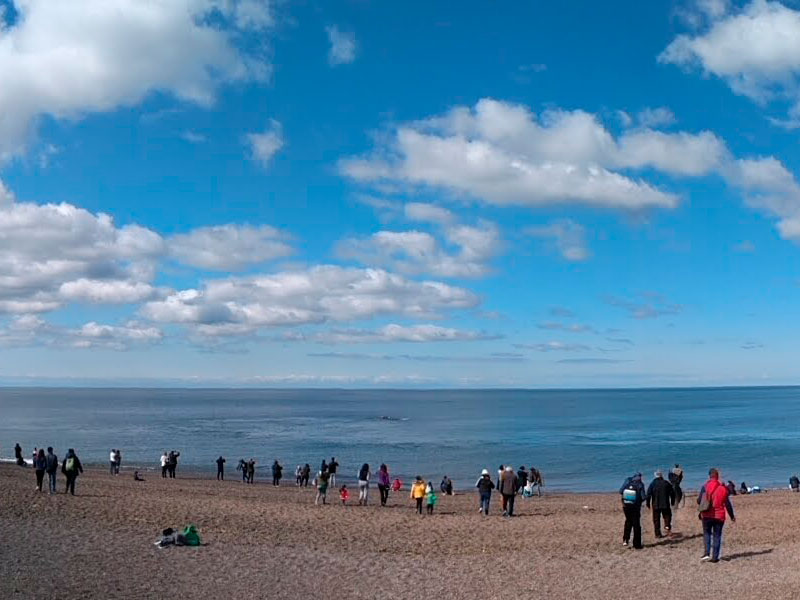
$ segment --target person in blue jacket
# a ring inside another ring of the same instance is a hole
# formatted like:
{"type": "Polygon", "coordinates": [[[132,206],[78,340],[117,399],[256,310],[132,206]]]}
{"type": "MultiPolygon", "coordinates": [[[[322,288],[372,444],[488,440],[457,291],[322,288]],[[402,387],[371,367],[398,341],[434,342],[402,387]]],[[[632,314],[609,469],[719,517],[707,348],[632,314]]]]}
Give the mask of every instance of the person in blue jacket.
{"type": "Polygon", "coordinates": [[[631,532],[633,532],[633,548],[638,550],[643,548],[642,540],[641,519],[641,507],[645,499],[645,490],[641,473],[637,473],[632,476],[627,478],[619,490],[622,500],[623,512],[625,516],[625,520],[623,536],[623,546],[629,546],[631,532]]]}

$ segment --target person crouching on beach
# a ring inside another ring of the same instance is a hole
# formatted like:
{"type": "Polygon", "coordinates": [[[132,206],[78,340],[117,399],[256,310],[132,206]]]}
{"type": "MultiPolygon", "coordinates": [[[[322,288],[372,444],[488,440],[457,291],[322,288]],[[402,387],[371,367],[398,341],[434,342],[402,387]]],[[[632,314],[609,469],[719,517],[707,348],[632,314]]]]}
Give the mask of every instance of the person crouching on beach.
{"type": "Polygon", "coordinates": [[[736,522],[727,487],[721,483],[719,473],[716,468],[710,468],[709,473],[709,479],[700,490],[697,502],[701,510],[699,517],[702,521],[705,552],[701,560],[714,563],[718,563],[721,553],[722,533],[727,513],[730,517],[732,522],[736,522]]]}
{"type": "Polygon", "coordinates": [[[62,472],[66,478],[66,485],[65,494],[69,493],[74,496],[75,494],[75,483],[77,478],[83,471],[81,463],[74,450],[70,448],[62,464],[62,472]]]}
{"type": "Polygon", "coordinates": [[[347,501],[349,500],[350,496],[349,490],[348,490],[346,485],[342,485],[339,491],[339,494],[342,505],[346,505],[347,501]]]}
{"type": "Polygon", "coordinates": [[[479,490],[480,502],[479,512],[484,514],[484,516],[488,516],[491,493],[495,486],[487,469],[483,469],[480,477],[477,481],[475,487],[479,490]]]}
{"type": "Polygon", "coordinates": [[[392,490],[393,492],[397,492],[401,491],[403,486],[403,482],[399,478],[395,478],[392,484],[392,490]]]}
{"type": "Polygon", "coordinates": [[[438,500],[438,498],[435,492],[432,482],[429,481],[427,485],[426,492],[426,509],[428,515],[432,515],[434,511],[434,508],[438,500]]]}
{"type": "Polygon", "coordinates": [[[412,485],[410,496],[416,502],[416,512],[421,515],[423,512],[423,503],[426,493],[426,485],[420,476],[416,476],[415,481],[412,485]]]}
{"type": "Polygon", "coordinates": [[[315,505],[318,505],[321,499],[323,505],[327,504],[326,503],[326,498],[328,486],[330,476],[326,468],[326,470],[320,472],[316,478],[317,484],[317,492],[315,500],[315,505]]]}
{"type": "Polygon", "coordinates": [[[642,540],[641,517],[641,506],[645,499],[645,492],[641,473],[637,473],[626,479],[619,491],[622,499],[623,512],[625,516],[625,520],[623,536],[623,546],[628,546],[632,530],[633,534],[633,548],[638,550],[643,548],[642,540]]]}

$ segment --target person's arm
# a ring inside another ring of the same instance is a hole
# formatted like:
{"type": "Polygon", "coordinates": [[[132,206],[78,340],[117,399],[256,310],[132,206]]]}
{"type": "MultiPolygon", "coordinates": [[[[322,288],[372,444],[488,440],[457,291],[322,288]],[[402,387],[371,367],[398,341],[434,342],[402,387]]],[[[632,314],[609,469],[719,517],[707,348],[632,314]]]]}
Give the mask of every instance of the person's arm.
{"type": "Polygon", "coordinates": [[[83,473],[83,470],[82,465],[80,461],[76,455],[76,461],[79,473],[83,473]]]}
{"type": "Polygon", "coordinates": [[[726,498],[725,507],[729,516],[730,516],[732,522],[735,522],[736,520],[734,513],[732,504],[730,500],[730,498],[726,498]]]}
{"type": "Polygon", "coordinates": [[[669,485],[668,492],[670,506],[674,506],[676,503],[676,494],[674,489],[672,485],[669,485]]]}
{"type": "Polygon", "coordinates": [[[703,497],[705,494],[705,486],[702,486],[699,493],[696,501],[698,505],[702,502],[703,497]]]}
{"type": "Polygon", "coordinates": [[[647,508],[650,508],[654,485],[655,481],[654,480],[649,486],[646,493],[645,500],[647,508]]]}

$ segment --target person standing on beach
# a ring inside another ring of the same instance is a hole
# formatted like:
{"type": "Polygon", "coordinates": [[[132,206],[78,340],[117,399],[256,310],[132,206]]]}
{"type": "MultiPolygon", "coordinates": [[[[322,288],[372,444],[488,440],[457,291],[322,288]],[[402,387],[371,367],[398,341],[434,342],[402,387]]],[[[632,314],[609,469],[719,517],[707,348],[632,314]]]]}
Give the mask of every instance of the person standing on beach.
{"type": "Polygon", "coordinates": [[[676,497],[675,492],[671,484],[663,478],[663,473],[660,469],[655,472],[655,477],[648,488],[646,496],[646,504],[648,509],[652,508],[652,512],[655,538],[660,538],[665,537],[661,531],[661,523],[662,517],[664,522],[664,528],[667,535],[671,534],[672,520],[672,507],[676,502],[676,497]]]}
{"type": "Polygon", "coordinates": [[[336,475],[339,464],[333,456],[328,466],[328,470],[330,477],[329,485],[336,487],[336,475]]]}
{"type": "Polygon", "coordinates": [[[672,470],[670,470],[668,477],[669,481],[673,488],[675,493],[675,500],[672,512],[672,526],[673,530],[677,527],[678,513],[683,499],[683,493],[681,485],[683,480],[684,474],[683,470],[677,462],[672,470]]]}
{"type": "Polygon", "coordinates": [[[517,487],[519,494],[523,488],[527,486],[529,478],[529,474],[524,465],[519,468],[517,472],[517,487]]]}
{"type": "Polygon", "coordinates": [[[22,449],[18,442],[15,445],[15,458],[17,466],[26,466],[25,462],[22,455],[22,449]]]}
{"type": "Polygon", "coordinates": [[[252,458],[247,464],[247,477],[246,482],[250,484],[254,484],[254,478],[256,461],[252,458]]]}
{"type": "Polygon", "coordinates": [[[161,470],[162,478],[167,478],[168,467],[168,463],[169,459],[167,452],[165,451],[162,455],[160,459],[161,470]]]}
{"type": "Polygon", "coordinates": [[[488,516],[490,502],[492,489],[495,488],[494,484],[491,479],[490,473],[487,469],[483,469],[480,477],[476,483],[476,488],[479,490],[480,502],[479,512],[483,513],[485,517],[488,516]]]}
{"type": "Polygon", "coordinates": [[[47,468],[47,459],[45,455],[44,449],[39,449],[39,450],[33,465],[35,470],[36,481],[36,485],[39,492],[43,492],[43,483],[45,472],[47,468]]]}
{"type": "Polygon", "coordinates": [[[224,465],[226,461],[224,457],[220,456],[216,459],[217,469],[217,480],[224,480],[224,465]]]}
{"type": "Polygon", "coordinates": [[[379,468],[378,479],[378,486],[381,506],[386,506],[388,498],[391,482],[388,468],[385,464],[381,464],[379,468]]]}
{"type": "Polygon", "coordinates": [[[302,467],[299,465],[297,465],[295,471],[296,485],[298,488],[301,484],[302,472],[302,467]]]}
{"type": "Polygon", "coordinates": [[[282,473],[283,467],[279,463],[276,458],[272,466],[272,475],[273,479],[272,484],[274,486],[280,486],[280,481],[282,477],[282,473]]]}
{"type": "Polygon", "coordinates": [[[121,464],[122,457],[120,449],[116,449],[114,456],[114,474],[119,475],[121,464]]]}
{"type": "Polygon", "coordinates": [[[440,483],[440,488],[443,494],[448,495],[453,495],[453,484],[449,477],[445,475],[442,480],[441,485],[440,483]]]}
{"type": "Polygon", "coordinates": [[[317,477],[317,492],[315,500],[315,505],[318,505],[321,499],[323,505],[327,504],[326,503],[326,498],[329,482],[330,476],[326,468],[326,470],[320,472],[320,473],[317,477]]]}
{"type": "Polygon", "coordinates": [[[242,458],[237,465],[236,470],[242,472],[242,482],[245,483],[247,482],[247,462],[242,458]]]}
{"type": "Polygon", "coordinates": [[[542,488],[544,487],[544,483],[543,476],[540,470],[532,466],[531,465],[529,476],[530,486],[532,490],[535,486],[537,489],[537,494],[540,498],[542,495],[542,488]]]}
{"type": "Polygon", "coordinates": [[[705,552],[701,560],[717,564],[721,555],[722,533],[726,518],[726,512],[730,517],[732,523],[736,521],[733,509],[727,488],[721,483],[719,473],[716,468],[710,468],[709,473],[709,479],[700,490],[697,501],[700,512],[699,516],[702,522],[705,552]]]}
{"type": "Polygon", "coordinates": [[[359,505],[363,505],[366,506],[368,501],[369,486],[369,482],[371,474],[369,464],[364,463],[358,473],[359,497],[359,505]]]}
{"type": "Polygon", "coordinates": [[[310,477],[311,467],[307,462],[302,468],[300,484],[303,487],[308,487],[310,477]]]}
{"type": "Polygon", "coordinates": [[[410,496],[416,502],[416,513],[422,515],[423,513],[423,501],[425,497],[427,487],[421,476],[417,476],[414,483],[412,485],[410,496]]]}
{"type": "Polygon", "coordinates": [[[641,506],[645,499],[645,493],[644,486],[641,479],[641,473],[637,473],[626,479],[619,491],[622,498],[623,512],[625,516],[625,522],[623,536],[623,546],[628,547],[631,533],[633,531],[633,548],[638,550],[643,548],[642,540],[641,517],[641,506]]]}
{"type": "Polygon", "coordinates": [[[517,482],[517,478],[512,466],[508,465],[505,469],[501,477],[500,486],[500,491],[502,498],[503,517],[514,517],[514,507],[515,497],[518,489],[517,482]]]}
{"type": "Polygon", "coordinates": [[[69,448],[62,464],[62,472],[66,478],[66,485],[65,494],[69,493],[74,496],[76,479],[83,470],[81,463],[74,450],[74,449],[69,448]]]}
{"type": "Polygon", "coordinates": [[[175,450],[169,452],[168,459],[168,470],[170,478],[175,478],[176,474],[176,470],[178,462],[178,457],[180,456],[180,452],[174,451],[175,450]]]}
{"type": "Polygon", "coordinates": [[[55,455],[52,447],[48,447],[46,459],[47,461],[46,471],[48,475],[49,483],[49,490],[51,494],[56,494],[56,479],[58,468],[58,457],[55,455]]]}
{"type": "Polygon", "coordinates": [[[504,464],[503,466],[502,463],[499,467],[497,472],[496,489],[500,490],[502,476],[505,470],[504,464]]]}
{"type": "Polygon", "coordinates": [[[116,451],[115,449],[111,449],[110,452],[109,457],[110,475],[114,475],[115,473],[115,469],[116,463],[115,461],[116,451]]]}
{"type": "Polygon", "coordinates": [[[428,515],[433,515],[435,505],[438,501],[438,498],[435,492],[432,482],[429,481],[427,485],[426,492],[426,510],[428,515]]]}
{"type": "Polygon", "coordinates": [[[800,492],[800,478],[795,474],[790,477],[789,481],[790,489],[794,492],[800,492]]]}
{"type": "Polygon", "coordinates": [[[323,459],[321,463],[320,469],[320,473],[323,472],[329,472],[329,471],[328,465],[325,459],[323,459]]]}

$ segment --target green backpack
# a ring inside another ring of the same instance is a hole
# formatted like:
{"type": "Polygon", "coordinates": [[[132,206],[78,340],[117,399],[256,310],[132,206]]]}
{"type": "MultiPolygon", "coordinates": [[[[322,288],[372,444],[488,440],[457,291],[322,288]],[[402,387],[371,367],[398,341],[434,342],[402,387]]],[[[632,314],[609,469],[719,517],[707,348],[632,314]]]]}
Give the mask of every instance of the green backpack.
{"type": "Polygon", "coordinates": [[[65,470],[69,472],[73,472],[77,470],[77,464],[76,459],[73,455],[72,457],[67,458],[65,465],[65,470]]]}
{"type": "Polygon", "coordinates": [[[191,524],[186,526],[183,532],[184,541],[185,545],[190,546],[197,546],[201,545],[201,539],[195,525],[191,524]]]}

